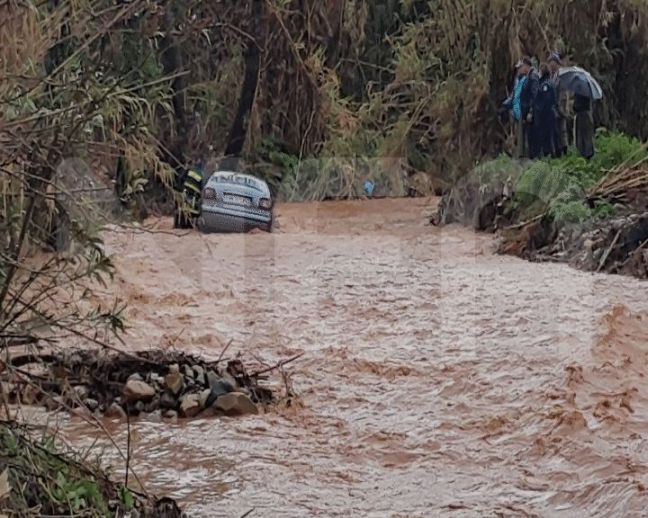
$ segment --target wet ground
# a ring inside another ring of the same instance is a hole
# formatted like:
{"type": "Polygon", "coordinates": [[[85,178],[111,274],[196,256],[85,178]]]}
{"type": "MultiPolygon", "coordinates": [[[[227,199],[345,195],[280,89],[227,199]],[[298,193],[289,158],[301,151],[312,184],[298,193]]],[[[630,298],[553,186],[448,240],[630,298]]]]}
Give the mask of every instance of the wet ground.
{"type": "MultiPolygon", "coordinates": [[[[532,264],[513,258],[493,255],[491,239],[458,227],[436,228],[425,225],[435,201],[410,199],[280,206],[277,233],[225,236],[175,233],[167,221],[158,221],[161,232],[113,232],[106,235],[109,251],[115,254],[119,273],[114,293],[129,302],[129,348],[172,347],[217,357],[229,339],[235,340],[227,354],[256,355],[269,363],[301,352],[305,355],[290,367],[301,404],[249,418],[195,421],[185,425],[148,422],[135,424],[133,464],[149,488],[181,499],[191,515],[237,517],[254,508],[253,517],[380,517],[405,518],[440,516],[644,516],[648,503],[648,325],[646,284],[633,279],[583,273],[561,265],[532,264]]],[[[124,424],[109,424],[118,444],[126,445],[124,424]]],[[[73,423],[77,440],[88,430],[73,423]]]]}

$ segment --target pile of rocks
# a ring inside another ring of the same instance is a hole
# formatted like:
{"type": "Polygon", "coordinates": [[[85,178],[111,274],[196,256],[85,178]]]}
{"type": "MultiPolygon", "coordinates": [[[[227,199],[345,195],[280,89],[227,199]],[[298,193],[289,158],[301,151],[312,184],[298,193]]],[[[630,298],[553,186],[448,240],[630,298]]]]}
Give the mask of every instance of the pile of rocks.
{"type": "MultiPolygon", "coordinates": [[[[20,376],[14,373],[11,378],[3,381],[3,393],[9,396],[10,401],[28,404],[41,404],[52,410],[60,408],[85,408],[91,412],[111,418],[124,418],[128,415],[156,414],[166,418],[187,418],[224,415],[235,416],[258,413],[258,405],[271,402],[273,398],[271,390],[259,386],[257,377],[248,375],[239,359],[228,361],[225,368],[219,368],[220,362],[208,362],[195,357],[178,353],[146,352],[134,354],[108,354],[97,351],[77,351],[57,356],[48,355],[45,372],[30,378],[37,382],[23,383],[20,376]]],[[[12,364],[20,363],[22,373],[25,367],[19,358],[14,358],[12,364]]],[[[43,357],[30,357],[29,360],[40,360],[41,368],[43,357]]]]}
{"type": "MultiPolygon", "coordinates": [[[[229,374],[219,375],[212,370],[206,370],[200,365],[189,366],[185,364],[182,369],[178,363],[169,365],[167,374],[163,377],[154,372],[145,377],[137,373],[130,376],[123,387],[122,394],[105,410],[108,416],[125,416],[126,412],[133,414],[150,413],[160,410],[163,417],[170,418],[179,416],[189,418],[195,417],[210,408],[212,414],[233,415],[257,414],[258,410],[247,389],[238,385],[235,379],[229,374]]],[[[89,409],[96,403],[84,399],[84,403],[89,409]]]]}

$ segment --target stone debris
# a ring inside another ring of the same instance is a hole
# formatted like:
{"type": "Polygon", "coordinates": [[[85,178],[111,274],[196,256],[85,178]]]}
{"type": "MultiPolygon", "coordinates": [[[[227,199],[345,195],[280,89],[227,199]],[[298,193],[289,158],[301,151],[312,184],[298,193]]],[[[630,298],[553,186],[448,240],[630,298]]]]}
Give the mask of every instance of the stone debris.
{"type": "Polygon", "coordinates": [[[142,381],[138,381],[131,379],[128,380],[123,390],[123,396],[126,403],[134,403],[151,400],[157,393],[153,387],[142,381]]]}
{"type": "Polygon", "coordinates": [[[258,414],[258,409],[256,406],[248,396],[239,392],[232,392],[219,396],[214,405],[216,409],[221,411],[228,416],[237,416],[251,414],[258,414]]]}
{"type": "Polygon", "coordinates": [[[209,362],[196,357],[175,352],[149,351],[131,354],[84,350],[39,357],[35,356],[33,360],[45,368],[46,375],[38,378],[41,384],[35,392],[29,383],[21,387],[7,369],[0,377],[3,391],[10,403],[29,399],[30,403],[43,405],[52,410],[79,409],[112,419],[125,419],[127,415],[155,415],[164,419],[189,418],[214,415],[239,416],[259,413],[259,406],[273,402],[273,392],[259,384],[258,376],[249,375],[239,359],[220,362],[209,362]]]}

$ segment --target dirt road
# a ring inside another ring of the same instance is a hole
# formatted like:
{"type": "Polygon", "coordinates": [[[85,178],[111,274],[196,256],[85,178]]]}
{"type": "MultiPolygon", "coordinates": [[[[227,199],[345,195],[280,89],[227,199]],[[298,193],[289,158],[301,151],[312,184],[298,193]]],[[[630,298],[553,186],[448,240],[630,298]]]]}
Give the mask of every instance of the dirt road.
{"type": "MultiPolygon", "coordinates": [[[[147,422],[136,424],[135,465],[151,489],[168,492],[184,501],[192,515],[238,517],[254,507],[253,517],[297,517],[566,516],[640,516],[648,506],[648,367],[648,301],[645,284],[632,279],[586,274],[558,265],[540,265],[493,255],[491,239],[460,228],[437,229],[425,225],[433,200],[381,201],[280,206],[278,233],[228,236],[176,235],[167,222],[160,223],[169,233],[108,233],[108,249],[116,255],[119,272],[115,293],[130,304],[129,348],[176,347],[217,357],[229,339],[235,340],[228,354],[253,354],[269,362],[301,352],[305,355],[292,366],[294,386],[301,404],[245,419],[198,421],[183,425],[147,422]]],[[[117,440],[125,444],[124,426],[113,426],[117,440]]]]}

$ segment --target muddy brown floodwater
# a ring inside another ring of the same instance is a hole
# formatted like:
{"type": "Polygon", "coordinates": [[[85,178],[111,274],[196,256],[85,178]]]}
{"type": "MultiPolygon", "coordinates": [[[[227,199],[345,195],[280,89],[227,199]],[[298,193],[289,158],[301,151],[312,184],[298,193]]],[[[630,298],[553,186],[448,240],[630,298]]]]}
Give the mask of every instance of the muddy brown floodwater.
{"type": "MultiPolygon", "coordinates": [[[[239,517],[254,507],[253,517],[290,517],[575,516],[645,516],[648,505],[648,328],[646,284],[632,279],[577,272],[563,265],[539,264],[493,255],[491,238],[456,227],[440,229],[425,225],[435,200],[407,200],[283,205],[278,208],[279,229],[276,234],[175,236],[168,221],[157,222],[167,233],[110,232],[106,236],[109,253],[115,254],[119,274],[114,292],[130,304],[129,348],[172,347],[217,357],[228,339],[234,340],[229,353],[252,353],[270,362],[302,352],[304,356],[290,367],[301,404],[244,419],[198,420],[187,424],[135,423],[133,463],[149,489],[176,496],[193,516],[239,517]]],[[[82,424],[71,422],[75,438],[89,443],[92,438],[82,424]]],[[[125,425],[110,424],[118,443],[125,444],[125,425]]],[[[117,461],[109,448],[104,459],[117,461]]]]}

